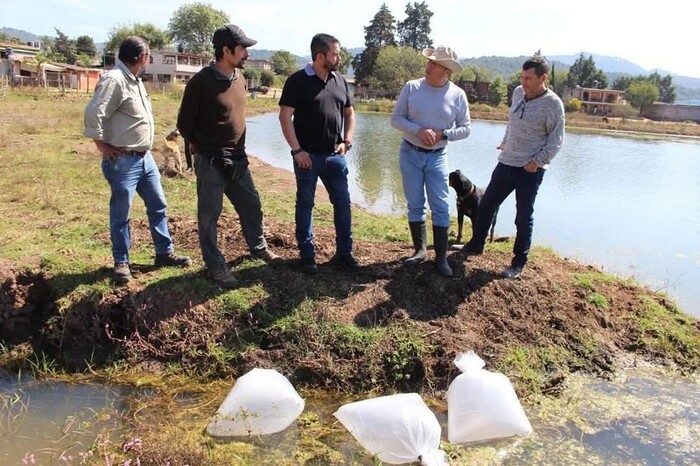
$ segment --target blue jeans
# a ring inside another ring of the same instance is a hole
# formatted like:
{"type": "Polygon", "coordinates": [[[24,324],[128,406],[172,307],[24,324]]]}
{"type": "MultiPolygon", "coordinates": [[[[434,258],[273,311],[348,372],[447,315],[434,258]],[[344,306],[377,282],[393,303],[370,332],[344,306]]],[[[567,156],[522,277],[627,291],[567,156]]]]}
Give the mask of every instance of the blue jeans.
{"type": "Polygon", "coordinates": [[[499,162],[492,173],[492,177],[481,201],[477,220],[475,224],[473,244],[480,247],[484,245],[492,220],[496,210],[511,192],[515,191],[516,203],[516,237],[513,249],[514,256],[511,265],[517,267],[525,267],[531,245],[534,220],[534,205],[538,190],[543,180],[545,169],[539,168],[535,173],[531,173],[520,167],[512,167],[499,162]]]}
{"type": "Polygon", "coordinates": [[[346,158],[342,155],[330,155],[310,154],[312,165],[310,169],[301,169],[294,162],[294,168],[297,184],[296,202],[295,211],[296,236],[301,258],[315,258],[312,212],[314,205],[316,187],[319,177],[323,183],[327,191],[334,210],[334,223],[336,235],[336,255],[341,256],[348,256],[352,254],[351,208],[347,177],[348,171],[346,158]]]}
{"type": "Polygon", "coordinates": [[[216,268],[225,265],[226,261],[217,244],[217,223],[223,208],[223,199],[224,193],[232,204],[239,217],[243,235],[251,253],[267,250],[267,244],[263,232],[263,214],[259,194],[256,189],[250,171],[246,168],[241,177],[235,180],[226,179],[216,167],[211,164],[209,157],[197,152],[195,162],[195,169],[197,180],[197,204],[198,230],[200,245],[204,262],[208,268],[216,268]]]}
{"type": "Polygon", "coordinates": [[[400,144],[400,164],[404,193],[407,201],[409,222],[424,222],[426,218],[426,191],[428,201],[432,214],[433,225],[440,227],[449,227],[450,222],[448,198],[449,193],[447,157],[447,151],[425,152],[417,151],[404,141],[400,144]]]}
{"type": "Polygon", "coordinates": [[[149,150],[143,157],[132,155],[120,155],[114,161],[103,157],[102,166],[102,171],[111,188],[109,221],[113,257],[115,262],[128,262],[131,244],[130,225],[130,209],[136,192],[144,200],[151,234],[154,243],[156,254],[172,253],[174,249],[167,222],[166,211],[167,204],[161,183],[161,175],[149,150]]]}

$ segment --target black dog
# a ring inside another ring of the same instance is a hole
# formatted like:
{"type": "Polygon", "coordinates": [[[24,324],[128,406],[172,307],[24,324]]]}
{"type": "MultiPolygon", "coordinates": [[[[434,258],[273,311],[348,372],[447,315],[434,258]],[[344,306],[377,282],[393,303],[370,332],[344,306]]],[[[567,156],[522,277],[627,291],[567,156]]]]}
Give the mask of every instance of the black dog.
{"type": "MultiPolygon", "coordinates": [[[[477,217],[480,203],[484,193],[484,190],[475,186],[460,170],[455,170],[449,174],[449,186],[455,190],[457,198],[456,202],[457,206],[458,232],[456,242],[460,243],[462,239],[463,220],[466,215],[471,220],[472,226],[472,234],[474,234],[474,227],[477,217]]],[[[490,234],[490,241],[493,242],[498,210],[497,208],[491,225],[490,234]]]]}

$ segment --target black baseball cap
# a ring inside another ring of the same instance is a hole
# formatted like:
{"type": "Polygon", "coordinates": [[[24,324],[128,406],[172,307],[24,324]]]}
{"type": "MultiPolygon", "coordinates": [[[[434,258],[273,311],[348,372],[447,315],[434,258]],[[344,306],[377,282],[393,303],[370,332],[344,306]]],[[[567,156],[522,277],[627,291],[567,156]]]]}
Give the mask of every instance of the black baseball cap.
{"type": "Polygon", "coordinates": [[[254,45],[258,42],[247,37],[241,28],[236,25],[228,24],[217,29],[214,33],[212,42],[215,47],[231,46],[240,45],[245,47],[249,47],[254,45]]]}

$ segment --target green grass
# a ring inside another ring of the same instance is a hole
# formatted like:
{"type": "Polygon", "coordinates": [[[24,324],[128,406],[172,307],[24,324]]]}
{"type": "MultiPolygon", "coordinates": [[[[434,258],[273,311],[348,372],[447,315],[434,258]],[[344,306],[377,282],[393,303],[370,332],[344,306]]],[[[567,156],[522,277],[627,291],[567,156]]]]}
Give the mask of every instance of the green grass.
{"type": "Polygon", "coordinates": [[[590,293],[586,298],[587,301],[595,306],[600,309],[608,309],[610,305],[609,301],[604,295],[597,293],[590,293]]]}
{"type": "Polygon", "coordinates": [[[507,374],[519,393],[538,394],[543,381],[542,368],[542,364],[537,354],[532,352],[530,348],[523,346],[514,345],[510,347],[497,364],[497,370],[507,374]]]}
{"type": "Polygon", "coordinates": [[[584,290],[589,291],[594,291],[596,283],[613,283],[621,280],[613,276],[595,272],[589,272],[591,273],[575,274],[573,276],[573,281],[574,285],[584,290]]]}
{"type": "Polygon", "coordinates": [[[355,110],[358,112],[369,112],[390,113],[392,112],[396,101],[385,99],[380,99],[378,100],[356,100],[355,105],[355,110]]]}
{"type": "Polygon", "coordinates": [[[673,305],[663,305],[650,296],[642,296],[643,306],[638,312],[639,345],[655,355],[674,354],[678,362],[683,365],[689,365],[697,369],[700,365],[700,338],[696,329],[696,321],[691,317],[682,313],[673,305]]]}

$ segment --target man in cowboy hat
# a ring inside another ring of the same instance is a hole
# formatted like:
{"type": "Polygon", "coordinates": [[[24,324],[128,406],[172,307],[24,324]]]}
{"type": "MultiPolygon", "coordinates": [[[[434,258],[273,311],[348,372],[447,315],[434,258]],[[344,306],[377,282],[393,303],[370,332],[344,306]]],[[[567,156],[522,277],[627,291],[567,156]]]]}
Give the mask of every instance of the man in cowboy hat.
{"type": "Polygon", "coordinates": [[[449,80],[453,73],[461,73],[462,69],[455,52],[447,46],[423,49],[423,54],[428,60],[425,67],[425,77],[407,82],[402,89],[392,115],[391,125],[404,133],[399,155],[404,192],[407,201],[409,226],[415,251],[413,255],[406,259],[406,263],[413,264],[422,263],[426,258],[427,241],[426,222],[426,192],[432,215],[436,267],[441,276],[451,277],[453,272],[446,260],[446,255],[450,220],[448,200],[449,190],[448,182],[447,143],[469,137],[471,129],[468,101],[465,92],[449,80]]]}

